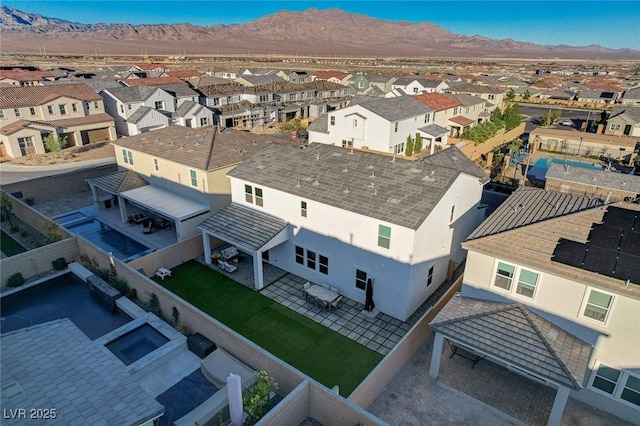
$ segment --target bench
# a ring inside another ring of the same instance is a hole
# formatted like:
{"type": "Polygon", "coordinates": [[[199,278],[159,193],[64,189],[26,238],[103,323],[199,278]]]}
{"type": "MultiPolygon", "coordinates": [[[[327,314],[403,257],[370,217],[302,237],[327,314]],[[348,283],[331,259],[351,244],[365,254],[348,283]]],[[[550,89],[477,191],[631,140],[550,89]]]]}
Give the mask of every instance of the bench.
{"type": "Polygon", "coordinates": [[[233,259],[239,255],[237,248],[235,246],[231,246],[223,250],[221,250],[221,254],[224,259],[227,260],[233,259]]]}

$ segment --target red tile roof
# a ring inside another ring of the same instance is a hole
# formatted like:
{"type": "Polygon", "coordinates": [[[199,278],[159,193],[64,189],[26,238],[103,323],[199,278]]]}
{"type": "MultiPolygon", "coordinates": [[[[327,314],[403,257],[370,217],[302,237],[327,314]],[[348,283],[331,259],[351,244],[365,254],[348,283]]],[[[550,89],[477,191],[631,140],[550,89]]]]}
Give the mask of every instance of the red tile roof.
{"type": "Polygon", "coordinates": [[[592,90],[599,90],[613,92],[622,92],[623,90],[618,86],[612,83],[607,82],[603,81],[593,81],[586,83],[585,86],[592,90]]]}
{"type": "Polygon", "coordinates": [[[0,133],[6,135],[10,135],[15,133],[18,131],[23,129],[27,127],[32,122],[30,122],[26,120],[19,120],[7,125],[0,128],[0,133]]]}
{"type": "Polygon", "coordinates": [[[167,74],[171,77],[179,78],[198,77],[199,77],[205,74],[197,70],[176,70],[178,71],[172,71],[167,74]]]}
{"type": "Polygon", "coordinates": [[[165,66],[164,64],[156,63],[153,63],[149,64],[140,64],[134,65],[141,70],[148,71],[159,69],[165,70],[165,66]]]}
{"type": "Polygon", "coordinates": [[[149,85],[153,86],[158,85],[175,83],[179,83],[187,85],[185,81],[180,78],[171,76],[172,77],[141,78],[143,79],[129,79],[123,80],[123,83],[131,87],[136,86],[149,85]]]}
{"type": "Polygon", "coordinates": [[[425,93],[418,95],[412,97],[425,105],[428,106],[436,111],[441,111],[463,105],[460,102],[453,98],[447,95],[439,93],[425,93]]]}
{"type": "Polygon", "coordinates": [[[463,116],[459,115],[451,118],[448,120],[450,121],[463,126],[467,126],[475,122],[474,121],[463,116]]]}
{"type": "Polygon", "coordinates": [[[68,128],[87,125],[105,123],[114,123],[114,118],[105,113],[100,113],[98,114],[93,114],[88,116],[56,120],[51,120],[47,121],[43,120],[31,121],[23,120],[19,120],[1,128],[0,129],[0,133],[7,135],[13,134],[20,130],[30,127],[33,124],[57,128],[68,128]]]}
{"type": "Polygon", "coordinates": [[[350,74],[349,73],[338,71],[317,71],[313,74],[317,79],[326,80],[330,79],[331,78],[336,78],[340,80],[341,80],[348,76],[350,74]]]}
{"type": "Polygon", "coordinates": [[[0,107],[4,108],[27,107],[41,105],[60,97],[66,97],[83,101],[102,101],[102,98],[92,89],[87,85],[83,83],[77,83],[75,84],[68,84],[41,86],[14,86],[0,87],[0,107]]]}
{"type": "Polygon", "coordinates": [[[52,73],[48,71],[33,71],[17,69],[12,70],[0,70],[0,80],[5,79],[9,79],[17,81],[25,82],[36,81],[42,81],[55,77],[52,73]]]}

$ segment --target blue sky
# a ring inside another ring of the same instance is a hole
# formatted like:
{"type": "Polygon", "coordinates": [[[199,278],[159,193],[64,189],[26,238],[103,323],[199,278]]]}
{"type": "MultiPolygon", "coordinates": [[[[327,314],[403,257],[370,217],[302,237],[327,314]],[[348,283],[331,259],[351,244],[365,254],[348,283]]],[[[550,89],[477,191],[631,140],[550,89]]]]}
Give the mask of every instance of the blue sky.
{"type": "Polygon", "coordinates": [[[498,39],[508,38],[542,44],[559,44],[578,45],[599,44],[607,47],[640,49],[640,4],[636,1],[599,1],[585,0],[577,1],[456,1],[378,1],[374,0],[281,2],[272,0],[254,1],[225,0],[217,1],[140,0],[118,1],[24,1],[2,0],[3,4],[27,12],[89,24],[98,22],[139,24],[184,22],[201,25],[244,23],[281,10],[300,11],[313,7],[320,9],[339,8],[346,11],[365,14],[377,18],[397,21],[406,20],[413,22],[431,22],[458,34],[473,35],[477,34],[498,39]]]}

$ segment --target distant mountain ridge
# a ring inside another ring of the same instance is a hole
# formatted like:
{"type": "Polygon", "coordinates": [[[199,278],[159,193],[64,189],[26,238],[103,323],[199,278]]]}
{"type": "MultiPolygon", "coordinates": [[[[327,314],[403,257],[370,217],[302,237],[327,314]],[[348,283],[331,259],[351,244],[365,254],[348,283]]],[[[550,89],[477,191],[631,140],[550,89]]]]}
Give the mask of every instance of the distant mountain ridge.
{"type": "Polygon", "coordinates": [[[115,54],[139,53],[142,48],[149,54],[171,54],[177,51],[190,54],[231,53],[318,55],[395,57],[405,56],[470,57],[499,57],[567,58],[594,57],[630,59],[640,58],[640,51],[629,49],[610,49],[598,45],[582,46],[547,46],[507,39],[497,40],[479,36],[458,35],[429,22],[416,23],[380,20],[365,15],[348,13],[338,9],[309,9],[303,12],[282,11],[244,24],[200,26],[186,23],[145,25],[119,24],[85,24],[23,12],[4,5],[0,7],[0,27],[5,51],[19,51],[20,47],[38,50],[36,46],[45,45],[48,53],[91,53],[100,48],[115,54]]]}

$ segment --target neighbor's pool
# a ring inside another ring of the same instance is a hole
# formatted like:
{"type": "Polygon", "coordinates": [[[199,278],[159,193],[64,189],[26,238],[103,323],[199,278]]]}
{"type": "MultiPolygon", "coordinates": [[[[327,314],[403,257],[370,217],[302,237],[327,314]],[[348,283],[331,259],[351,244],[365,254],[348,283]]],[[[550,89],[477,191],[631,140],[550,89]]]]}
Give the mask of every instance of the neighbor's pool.
{"type": "Polygon", "coordinates": [[[167,343],[169,339],[159,332],[149,324],[145,324],[121,336],[105,345],[108,349],[122,361],[125,365],[129,365],[147,355],[167,343]]]}
{"type": "Polygon", "coordinates": [[[71,224],[65,226],[66,229],[75,234],[79,234],[102,249],[113,254],[113,256],[123,261],[127,261],[140,256],[142,254],[153,251],[152,249],[134,240],[94,218],[92,218],[82,221],[72,221],[71,224]]]}
{"type": "Polygon", "coordinates": [[[544,181],[548,170],[552,164],[558,164],[589,169],[599,170],[603,170],[603,168],[600,164],[591,162],[584,162],[575,160],[560,158],[550,158],[544,157],[537,160],[529,169],[527,175],[528,178],[533,180],[544,181]]]}
{"type": "Polygon", "coordinates": [[[55,217],[55,219],[60,225],[65,226],[82,220],[86,220],[88,217],[84,214],[78,211],[70,213],[66,214],[65,214],[55,217]]]}

